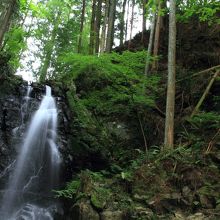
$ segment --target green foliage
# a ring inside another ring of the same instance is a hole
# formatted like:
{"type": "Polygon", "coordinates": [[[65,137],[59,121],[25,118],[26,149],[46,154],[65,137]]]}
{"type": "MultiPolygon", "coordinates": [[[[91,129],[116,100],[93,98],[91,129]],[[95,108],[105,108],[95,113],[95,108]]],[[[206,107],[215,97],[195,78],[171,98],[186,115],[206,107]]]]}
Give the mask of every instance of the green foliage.
{"type": "Polygon", "coordinates": [[[105,209],[104,208],[106,205],[111,195],[111,193],[110,189],[107,189],[103,187],[95,187],[93,193],[91,195],[91,202],[94,207],[99,210],[105,209]]]}
{"type": "Polygon", "coordinates": [[[210,24],[215,23],[219,24],[220,22],[220,18],[219,20],[218,14],[220,10],[220,5],[219,1],[204,1],[201,5],[201,2],[197,0],[189,0],[191,1],[187,1],[187,4],[182,1],[181,2],[178,6],[179,8],[179,14],[177,15],[177,19],[184,22],[190,20],[188,19],[195,15],[198,16],[200,21],[205,21],[209,23],[210,24]]]}
{"type": "Polygon", "coordinates": [[[164,16],[166,14],[167,10],[166,8],[160,8],[160,10],[158,9],[158,5],[160,4],[164,5],[163,4],[167,2],[164,0],[150,0],[148,1],[147,2],[146,7],[147,11],[147,15],[146,15],[148,18],[151,13],[157,13],[161,16],[164,16]]]}
{"type": "Polygon", "coordinates": [[[24,50],[26,47],[26,43],[24,40],[25,35],[26,37],[26,32],[20,27],[13,27],[6,35],[6,44],[5,49],[11,57],[9,62],[11,66],[15,69],[17,69],[20,65],[20,55],[23,49],[24,50]]]}
{"type": "Polygon", "coordinates": [[[192,123],[196,126],[197,126],[198,129],[204,128],[208,129],[207,128],[211,129],[216,128],[216,129],[220,127],[220,115],[218,113],[212,112],[205,112],[198,114],[193,117],[190,121],[192,123]]]}
{"type": "Polygon", "coordinates": [[[79,178],[78,180],[73,180],[70,182],[66,184],[68,185],[64,188],[66,189],[60,190],[55,191],[56,195],[56,197],[59,197],[57,198],[62,197],[72,199],[77,193],[80,187],[81,182],[80,182],[79,178]]]}
{"type": "Polygon", "coordinates": [[[86,175],[87,175],[95,182],[96,181],[97,182],[101,182],[103,180],[104,176],[101,172],[93,172],[89,170],[85,170],[87,171],[84,171],[86,175]]]}
{"type": "Polygon", "coordinates": [[[95,207],[99,208],[103,207],[106,202],[106,201],[110,196],[110,191],[106,188],[98,186],[97,185],[98,183],[102,183],[105,179],[102,173],[100,172],[93,172],[89,170],[85,170],[78,174],[70,183],[69,181],[64,189],[55,191],[56,195],[56,197],[60,198],[73,199],[77,200],[81,198],[82,197],[90,197],[91,195],[91,201],[95,207]]]}
{"type": "Polygon", "coordinates": [[[193,154],[192,153],[192,148],[188,148],[181,146],[177,147],[177,148],[166,151],[162,151],[160,154],[156,155],[155,162],[158,163],[159,163],[164,160],[170,159],[177,163],[183,163],[194,164],[196,162],[193,154]]]}
{"type": "Polygon", "coordinates": [[[143,52],[134,53],[126,52],[121,55],[115,53],[111,54],[104,54],[99,57],[93,56],[84,56],[77,54],[67,54],[59,58],[61,64],[60,69],[64,69],[65,74],[60,74],[57,78],[64,81],[68,84],[71,80],[75,80],[76,86],[81,93],[80,101],[86,108],[96,114],[103,114],[107,115],[118,114],[130,115],[135,109],[153,107],[156,96],[156,92],[159,79],[156,75],[148,78],[143,75],[144,62],[147,53],[143,52]]]}
{"type": "Polygon", "coordinates": [[[104,157],[108,157],[110,160],[109,153],[114,157],[119,158],[124,155],[129,155],[132,153],[122,150],[126,147],[126,143],[132,136],[128,134],[127,121],[132,122],[136,133],[131,135],[139,135],[139,118],[141,121],[143,116],[154,107],[156,99],[160,92],[158,86],[160,78],[156,75],[145,77],[143,73],[145,64],[146,52],[142,51],[137,53],[126,52],[121,55],[114,53],[101,55],[100,57],[94,56],[85,56],[72,53],[68,53],[58,58],[59,62],[59,66],[57,72],[60,72],[55,77],[57,81],[63,82],[63,86],[68,90],[66,95],[70,109],[75,116],[71,124],[75,135],[72,140],[74,147],[74,151],[83,152],[83,150],[91,153],[97,151],[101,151],[104,157]]]}

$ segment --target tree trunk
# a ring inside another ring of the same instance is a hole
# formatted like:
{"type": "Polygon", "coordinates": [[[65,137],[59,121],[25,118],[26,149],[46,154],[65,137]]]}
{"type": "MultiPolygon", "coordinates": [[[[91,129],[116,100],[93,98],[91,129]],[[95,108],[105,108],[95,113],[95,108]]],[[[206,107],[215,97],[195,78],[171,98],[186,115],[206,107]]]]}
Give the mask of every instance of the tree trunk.
{"type": "Polygon", "coordinates": [[[95,48],[95,52],[98,53],[99,53],[100,39],[100,28],[101,24],[102,10],[102,0],[98,0],[98,3],[96,17],[96,25],[95,29],[96,28],[95,32],[96,36],[95,45],[96,43],[95,48]]]}
{"type": "Polygon", "coordinates": [[[9,4],[9,6],[6,13],[4,18],[2,22],[2,24],[0,30],[0,46],[2,45],[5,33],[6,33],[8,28],[10,24],[12,13],[13,15],[13,10],[16,3],[16,0],[12,0],[9,4]]]}
{"type": "Polygon", "coordinates": [[[143,45],[144,42],[144,36],[146,33],[146,8],[147,0],[143,0],[143,11],[142,20],[143,18],[142,25],[142,36],[141,41],[143,45]]]}
{"type": "Polygon", "coordinates": [[[113,44],[114,36],[114,28],[115,16],[116,4],[116,0],[110,0],[109,14],[108,23],[107,39],[106,42],[106,52],[109,53],[111,52],[113,44]]]}
{"type": "Polygon", "coordinates": [[[95,20],[96,14],[96,0],[93,0],[92,11],[91,23],[90,28],[90,43],[89,54],[94,54],[95,44],[95,29],[96,23],[95,25],[96,19],[95,20]]]}
{"type": "Polygon", "coordinates": [[[103,53],[105,51],[106,37],[106,28],[108,23],[108,19],[109,5],[109,0],[105,0],[105,13],[104,22],[102,28],[101,38],[100,47],[100,53],[103,53]]]}
{"type": "Polygon", "coordinates": [[[167,94],[166,111],[165,130],[164,149],[172,149],[174,146],[174,120],[175,100],[175,90],[176,60],[176,1],[174,0],[170,0],[170,4],[169,23],[169,34],[168,55],[168,77],[167,94]]]}
{"type": "Polygon", "coordinates": [[[128,45],[128,49],[130,49],[132,36],[133,32],[133,28],[134,18],[134,12],[135,0],[133,0],[132,3],[132,10],[131,14],[130,27],[130,36],[128,45]]]}
{"type": "Polygon", "coordinates": [[[128,4],[127,2],[128,7],[127,11],[127,15],[126,18],[127,16],[126,20],[125,31],[125,39],[124,37],[125,41],[127,41],[128,29],[129,15],[129,14],[130,0],[128,0],[128,4]]]}
{"type": "Polygon", "coordinates": [[[82,52],[81,51],[82,43],[82,38],[84,25],[85,15],[86,1],[87,0],[83,0],[82,5],[81,19],[80,26],[80,33],[78,45],[78,53],[82,52]]]}
{"type": "MultiPolygon", "coordinates": [[[[161,4],[159,1],[157,16],[157,20],[156,25],[155,36],[154,43],[153,56],[158,56],[159,47],[160,35],[161,23],[162,19],[160,13],[161,8],[161,4]]],[[[155,59],[152,65],[152,69],[154,70],[157,70],[158,66],[158,61],[156,60],[155,59]]]]}
{"type": "Polygon", "coordinates": [[[122,12],[120,18],[120,46],[121,46],[123,45],[124,37],[125,23],[124,18],[125,20],[125,12],[127,0],[124,0],[123,3],[122,12]]]}
{"type": "Polygon", "coordinates": [[[150,35],[149,40],[148,47],[148,51],[145,67],[145,75],[147,76],[149,72],[150,64],[150,57],[152,53],[153,43],[154,36],[155,26],[156,18],[156,14],[154,11],[151,23],[150,35]]]}

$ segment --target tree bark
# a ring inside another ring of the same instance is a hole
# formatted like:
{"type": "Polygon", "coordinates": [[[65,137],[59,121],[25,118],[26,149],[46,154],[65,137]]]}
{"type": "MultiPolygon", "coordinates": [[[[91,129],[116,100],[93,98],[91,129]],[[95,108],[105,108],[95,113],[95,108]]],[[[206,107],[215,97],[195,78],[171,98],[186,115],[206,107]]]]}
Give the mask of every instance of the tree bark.
{"type": "Polygon", "coordinates": [[[144,41],[144,36],[146,33],[146,8],[147,0],[143,0],[142,7],[143,5],[143,11],[142,20],[143,18],[142,25],[142,36],[141,41],[143,45],[144,41]]]}
{"type": "Polygon", "coordinates": [[[131,45],[131,43],[133,31],[134,16],[134,12],[135,0],[133,0],[132,3],[132,10],[131,14],[130,27],[130,36],[128,45],[128,49],[130,49],[131,45]]]}
{"type": "Polygon", "coordinates": [[[82,5],[81,19],[80,26],[80,33],[78,45],[78,53],[82,52],[81,51],[82,43],[82,38],[84,26],[85,15],[86,1],[87,0],[83,0],[82,5]]]}
{"type": "Polygon", "coordinates": [[[96,14],[96,0],[93,0],[92,10],[92,14],[90,28],[90,41],[89,54],[94,54],[95,44],[95,29],[96,23],[95,25],[96,19],[95,20],[96,14]]]}
{"type": "Polygon", "coordinates": [[[1,26],[0,31],[0,48],[3,42],[4,36],[7,31],[8,28],[10,24],[11,18],[13,14],[13,10],[16,3],[16,0],[11,0],[11,3],[10,1],[9,6],[6,13],[1,26]]]}
{"type": "Polygon", "coordinates": [[[106,52],[109,53],[111,52],[113,44],[114,36],[114,28],[115,16],[116,4],[116,0],[110,0],[109,12],[108,25],[107,37],[106,44],[106,52]]]}
{"type": "Polygon", "coordinates": [[[109,5],[109,0],[105,0],[105,13],[104,22],[102,28],[100,47],[100,53],[103,53],[105,51],[106,37],[106,28],[108,23],[108,19],[109,5]]]}
{"type": "Polygon", "coordinates": [[[95,51],[98,55],[99,51],[100,41],[100,28],[101,24],[102,8],[102,0],[98,0],[98,3],[96,17],[96,23],[95,32],[96,36],[94,37],[96,37],[95,44],[95,51]]]}
{"type": "Polygon", "coordinates": [[[168,55],[168,79],[167,92],[166,113],[165,128],[164,149],[173,149],[174,145],[174,120],[175,100],[175,88],[176,68],[176,1],[174,0],[170,0],[170,4],[169,23],[169,34],[168,55]]]}
{"type": "MultiPolygon", "coordinates": [[[[157,19],[155,32],[154,47],[153,52],[153,56],[156,56],[154,57],[158,56],[159,46],[160,36],[160,32],[162,19],[160,13],[161,7],[161,3],[159,2],[157,15],[157,19]]],[[[152,69],[154,70],[157,70],[158,66],[158,61],[156,60],[155,59],[152,65],[152,69]]]]}
{"type": "Polygon", "coordinates": [[[125,19],[124,21],[125,17],[125,12],[127,0],[124,0],[123,3],[122,12],[120,18],[120,46],[124,45],[123,44],[124,38],[125,22],[125,19]]]}
{"type": "Polygon", "coordinates": [[[149,72],[150,66],[150,57],[152,53],[153,43],[155,28],[156,17],[156,13],[154,11],[151,23],[150,35],[149,40],[148,47],[148,51],[145,67],[145,75],[147,76],[149,72]]]}
{"type": "Polygon", "coordinates": [[[127,16],[126,20],[125,31],[125,39],[124,37],[125,41],[127,41],[128,29],[129,15],[129,14],[130,0],[128,0],[128,4],[127,2],[128,7],[127,11],[127,15],[126,18],[127,16]]]}

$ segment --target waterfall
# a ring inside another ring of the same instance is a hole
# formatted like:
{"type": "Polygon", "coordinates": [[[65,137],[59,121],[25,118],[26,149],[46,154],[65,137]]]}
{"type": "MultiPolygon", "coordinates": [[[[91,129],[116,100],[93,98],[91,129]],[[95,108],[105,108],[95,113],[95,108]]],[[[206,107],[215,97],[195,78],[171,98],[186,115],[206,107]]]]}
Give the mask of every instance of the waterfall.
{"type": "MultiPolygon", "coordinates": [[[[46,85],[46,94],[42,100],[39,108],[33,116],[25,137],[21,146],[20,147],[20,151],[16,159],[16,164],[13,172],[9,179],[9,181],[2,200],[1,205],[0,212],[2,220],[14,220],[18,219],[33,220],[48,220],[53,219],[49,211],[39,204],[42,198],[51,196],[51,191],[57,187],[58,182],[59,166],[61,161],[57,145],[56,146],[57,131],[57,110],[55,101],[51,94],[51,88],[46,85]]],[[[28,98],[31,89],[28,89],[27,96],[28,98]]]]}
{"type": "Polygon", "coordinates": [[[21,108],[21,116],[22,124],[23,126],[25,114],[27,114],[28,106],[30,98],[30,95],[33,88],[30,86],[27,87],[27,92],[25,98],[24,96],[25,101],[21,108]]]}

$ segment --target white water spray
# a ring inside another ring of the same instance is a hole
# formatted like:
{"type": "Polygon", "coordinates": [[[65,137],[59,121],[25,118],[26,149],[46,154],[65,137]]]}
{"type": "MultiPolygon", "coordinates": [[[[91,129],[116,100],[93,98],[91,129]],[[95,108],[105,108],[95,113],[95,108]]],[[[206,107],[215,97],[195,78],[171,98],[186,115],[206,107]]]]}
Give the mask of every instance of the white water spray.
{"type": "MultiPolygon", "coordinates": [[[[39,197],[50,195],[52,189],[56,189],[58,182],[58,178],[59,166],[61,161],[57,145],[56,146],[57,131],[57,111],[55,101],[51,94],[51,88],[46,85],[46,95],[43,99],[38,110],[36,112],[31,121],[27,134],[21,147],[19,155],[17,156],[15,168],[9,180],[8,186],[3,197],[2,204],[0,211],[2,220],[14,219],[13,220],[19,219],[34,220],[47,220],[53,219],[47,210],[34,204],[29,201],[35,200],[39,197]]],[[[27,98],[28,97],[30,91],[27,92],[27,98]]]]}

